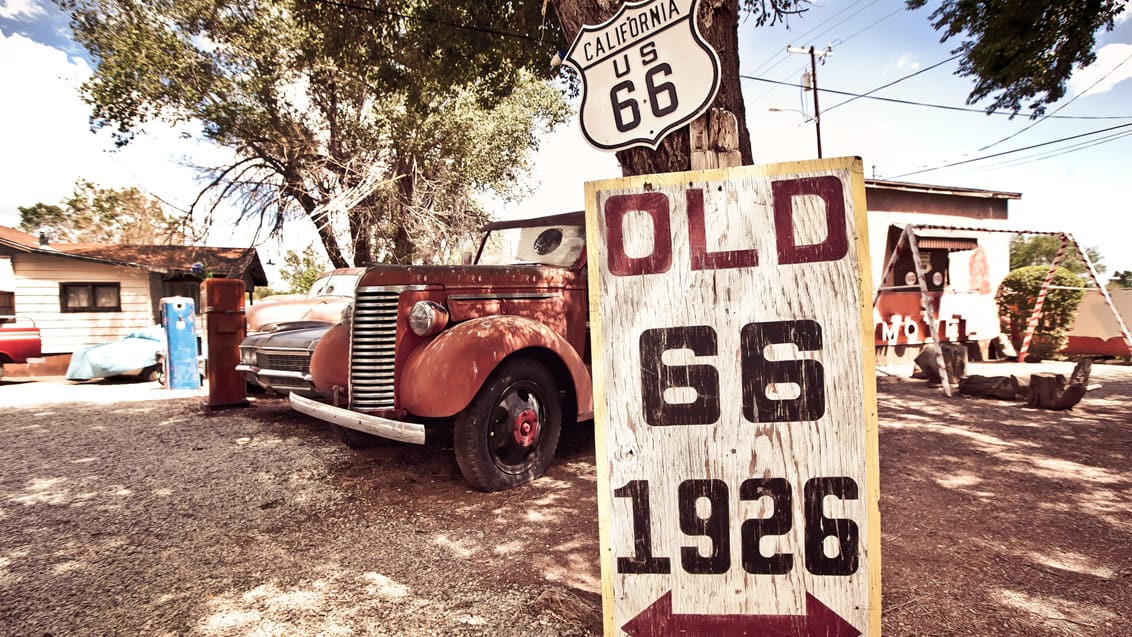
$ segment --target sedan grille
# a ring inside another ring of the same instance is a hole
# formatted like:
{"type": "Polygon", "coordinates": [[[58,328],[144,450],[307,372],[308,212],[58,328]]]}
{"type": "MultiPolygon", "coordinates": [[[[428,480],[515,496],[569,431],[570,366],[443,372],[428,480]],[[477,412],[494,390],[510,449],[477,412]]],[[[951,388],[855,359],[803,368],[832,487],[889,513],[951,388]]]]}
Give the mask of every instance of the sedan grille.
{"type": "Polygon", "coordinates": [[[392,409],[394,405],[394,366],[398,304],[400,289],[369,287],[358,289],[353,314],[350,363],[350,394],[352,406],[360,410],[392,409]]]}
{"type": "Polygon", "coordinates": [[[292,372],[307,373],[309,370],[310,358],[310,354],[306,352],[300,353],[282,353],[261,351],[257,353],[257,366],[264,369],[292,372]]]}

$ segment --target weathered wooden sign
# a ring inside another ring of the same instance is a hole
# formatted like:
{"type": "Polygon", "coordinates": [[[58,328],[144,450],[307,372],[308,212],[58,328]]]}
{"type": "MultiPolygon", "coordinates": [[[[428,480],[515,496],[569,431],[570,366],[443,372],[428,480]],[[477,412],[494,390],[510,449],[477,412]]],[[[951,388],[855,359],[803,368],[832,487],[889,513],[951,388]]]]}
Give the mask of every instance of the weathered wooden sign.
{"type": "Polygon", "coordinates": [[[618,150],[639,145],[655,149],[666,135],[691,121],[708,109],[719,89],[720,77],[718,56],[699,34],[696,17],[697,0],[645,0],[623,3],[615,15],[601,25],[583,25],[564,60],[580,73],[583,84],[580,124],[583,134],[592,145],[603,150],[618,150]]]}
{"type": "Polygon", "coordinates": [[[586,184],[603,583],[606,635],[880,635],[879,533],[876,404],[864,186],[860,159],[844,159],[642,176],[586,184]]]}

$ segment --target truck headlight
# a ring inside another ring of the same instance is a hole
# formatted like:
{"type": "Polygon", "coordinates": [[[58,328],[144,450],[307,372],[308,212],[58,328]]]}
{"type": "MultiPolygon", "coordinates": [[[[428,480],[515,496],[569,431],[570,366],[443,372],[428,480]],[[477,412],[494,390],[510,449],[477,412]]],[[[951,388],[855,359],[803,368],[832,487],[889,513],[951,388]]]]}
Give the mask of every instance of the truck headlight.
{"type": "Polygon", "coordinates": [[[257,358],[255,348],[240,348],[241,358],[241,362],[246,365],[255,366],[257,362],[257,358]]]}
{"type": "Polygon", "coordinates": [[[419,301],[413,305],[409,314],[409,326],[415,334],[423,337],[433,335],[444,329],[447,325],[449,317],[448,311],[442,306],[432,301],[419,301]]]}

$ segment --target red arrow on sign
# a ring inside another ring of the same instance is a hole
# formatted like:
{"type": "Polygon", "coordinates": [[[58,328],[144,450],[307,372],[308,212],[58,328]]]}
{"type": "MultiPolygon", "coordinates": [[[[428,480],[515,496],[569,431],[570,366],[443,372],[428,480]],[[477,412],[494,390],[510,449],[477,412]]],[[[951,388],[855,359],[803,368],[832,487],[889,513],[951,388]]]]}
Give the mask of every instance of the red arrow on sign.
{"type": "Polygon", "coordinates": [[[811,594],[806,593],[806,613],[802,615],[720,615],[676,614],[672,612],[671,591],[670,590],[622,627],[626,633],[640,637],[697,636],[726,637],[857,637],[862,633],[838,615],[811,594]]]}

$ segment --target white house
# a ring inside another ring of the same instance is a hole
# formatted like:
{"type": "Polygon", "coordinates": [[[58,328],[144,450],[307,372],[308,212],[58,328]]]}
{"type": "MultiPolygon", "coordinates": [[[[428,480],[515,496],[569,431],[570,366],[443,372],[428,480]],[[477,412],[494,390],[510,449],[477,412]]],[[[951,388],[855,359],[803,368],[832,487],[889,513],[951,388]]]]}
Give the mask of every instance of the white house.
{"type": "Polygon", "coordinates": [[[885,267],[905,226],[920,227],[916,234],[921,259],[920,270],[925,274],[929,298],[942,340],[978,343],[983,354],[1000,333],[999,315],[994,296],[1000,283],[1010,270],[1009,245],[1011,234],[1007,232],[1008,202],[1021,197],[1016,193],[866,179],[869,237],[873,285],[882,290],[874,312],[875,332],[878,360],[885,362],[913,358],[930,338],[929,326],[923,322],[923,297],[917,283],[915,264],[907,247],[900,253],[892,271],[885,277],[885,267]]]}
{"type": "Polygon", "coordinates": [[[11,228],[0,226],[0,316],[14,316],[34,321],[40,329],[44,356],[69,354],[84,346],[116,340],[133,331],[154,325],[160,321],[160,299],[181,296],[199,299],[199,277],[209,275],[243,279],[249,296],[256,285],[267,285],[267,279],[255,248],[227,248],[187,246],[76,244],[52,244],[45,239],[11,228]],[[194,274],[193,263],[203,264],[204,275],[194,274]]]}

